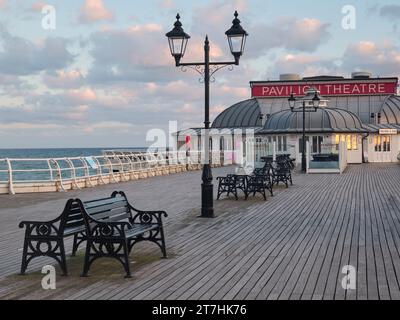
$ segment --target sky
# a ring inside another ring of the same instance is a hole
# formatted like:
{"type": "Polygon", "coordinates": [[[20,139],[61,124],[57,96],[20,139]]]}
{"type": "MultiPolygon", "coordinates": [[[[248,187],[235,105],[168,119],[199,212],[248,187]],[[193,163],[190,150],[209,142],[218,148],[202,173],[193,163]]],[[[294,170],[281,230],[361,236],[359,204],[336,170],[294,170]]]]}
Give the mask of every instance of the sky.
{"type": "Polygon", "coordinates": [[[219,70],[211,87],[211,121],[221,111],[235,103],[250,98],[249,80],[277,80],[281,73],[297,73],[302,76],[337,75],[348,77],[355,71],[369,71],[375,76],[400,76],[400,3],[396,0],[333,0],[329,1],[299,0],[274,1],[270,0],[146,0],[58,0],[46,1],[24,0],[0,0],[0,148],[105,147],[137,147],[150,145],[147,135],[153,129],[165,130],[168,135],[169,121],[176,121],[179,129],[202,126],[204,115],[204,88],[197,73],[175,67],[165,34],[172,29],[176,14],[180,13],[185,32],[191,35],[183,62],[201,61],[203,57],[203,43],[207,33],[211,42],[211,61],[224,61],[232,59],[225,34],[232,24],[234,10],[238,11],[242,26],[249,34],[244,54],[233,70],[219,70]],[[54,9],[54,15],[41,11],[49,6],[54,9]],[[348,5],[354,12],[354,19],[349,21],[348,5]]]}

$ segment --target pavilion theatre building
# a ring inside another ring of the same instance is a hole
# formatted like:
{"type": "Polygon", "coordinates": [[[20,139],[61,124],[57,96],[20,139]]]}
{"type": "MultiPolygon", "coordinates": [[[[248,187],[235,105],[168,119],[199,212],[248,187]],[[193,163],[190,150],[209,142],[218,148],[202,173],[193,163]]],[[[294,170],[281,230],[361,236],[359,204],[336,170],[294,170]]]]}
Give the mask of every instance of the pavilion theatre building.
{"type": "MultiPolygon", "coordinates": [[[[293,93],[296,98],[304,97],[311,90],[318,90],[324,101],[315,112],[307,112],[305,120],[306,141],[308,141],[310,155],[331,154],[338,151],[340,142],[346,149],[347,163],[378,162],[397,162],[400,151],[400,98],[397,94],[398,78],[374,78],[367,72],[354,72],[350,78],[331,76],[322,76],[302,78],[296,74],[282,74],[279,81],[250,81],[251,98],[237,103],[226,109],[217,116],[213,122],[210,134],[210,146],[212,150],[230,152],[241,149],[243,153],[253,150],[257,158],[265,155],[280,154],[290,154],[299,164],[301,159],[303,124],[303,113],[290,110],[288,98],[293,93]],[[253,136],[245,135],[246,130],[253,132],[253,136]],[[234,134],[240,131],[244,134],[234,134]]],[[[200,129],[191,129],[178,132],[178,146],[190,142],[190,150],[202,149],[203,141],[200,134],[200,129]]]]}

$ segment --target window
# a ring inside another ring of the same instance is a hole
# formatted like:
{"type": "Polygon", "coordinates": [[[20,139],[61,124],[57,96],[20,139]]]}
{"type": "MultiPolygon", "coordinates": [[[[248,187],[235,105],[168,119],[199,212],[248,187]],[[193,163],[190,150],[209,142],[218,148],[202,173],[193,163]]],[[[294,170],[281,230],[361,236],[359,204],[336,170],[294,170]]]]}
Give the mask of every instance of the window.
{"type": "Polygon", "coordinates": [[[387,135],[379,135],[374,137],[374,148],[375,152],[390,152],[391,150],[391,136],[387,135]]]}
{"type": "Polygon", "coordinates": [[[283,151],[285,151],[286,153],[287,149],[287,137],[285,136],[283,136],[283,151]]]}
{"type": "Polygon", "coordinates": [[[347,150],[358,150],[358,139],[357,135],[342,135],[336,134],[335,137],[335,144],[337,144],[338,145],[340,141],[345,142],[346,144],[347,150]]]}
{"type": "Polygon", "coordinates": [[[352,149],[350,150],[357,150],[358,148],[357,139],[357,135],[353,135],[351,136],[352,142],[352,147],[351,145],[352,149]]]}
{"type": "Polygon", "coordinates": [[[281,152],[282,150],[282,138],[280,135],[278,138],[278,151],[281,152]]]}
{"type": "Polygon", "coordinates": [[[348,134],[346,138],[347,140],[347,150],[352,150],[352,142],[350,134],[349,136],[348,134]]]}
{"type": "Polygon", "coordinates": [[[337,146],[340,142],[340,138],[341,136],[337,134],[335,136],[335,143],[337,146]]]}
{"type": "Polygon", "coordinates": [[[322,147],[323,137],[321,136],[313,136],[312,138],[311,153],[317,154],[315,153],[321,153],[322,147]]]}

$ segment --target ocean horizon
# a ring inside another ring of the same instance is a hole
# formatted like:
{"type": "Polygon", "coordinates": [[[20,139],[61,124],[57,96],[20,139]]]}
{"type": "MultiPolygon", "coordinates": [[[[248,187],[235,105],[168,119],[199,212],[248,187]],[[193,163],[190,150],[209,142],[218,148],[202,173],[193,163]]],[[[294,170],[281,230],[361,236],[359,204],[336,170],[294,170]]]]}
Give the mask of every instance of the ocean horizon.
{"type": "Polygon", "coordinates": [[[40,158],[53,158],[76,157],[99,156],[106,150],[130,150],[140,152],[145,152],[147,149],[147,147],[96,147],[92,148],[0,148],[0,159],[10,158],[15,159],[19,159],[23,158],[26,159],[33,158],[31,159],[40,158]]]}

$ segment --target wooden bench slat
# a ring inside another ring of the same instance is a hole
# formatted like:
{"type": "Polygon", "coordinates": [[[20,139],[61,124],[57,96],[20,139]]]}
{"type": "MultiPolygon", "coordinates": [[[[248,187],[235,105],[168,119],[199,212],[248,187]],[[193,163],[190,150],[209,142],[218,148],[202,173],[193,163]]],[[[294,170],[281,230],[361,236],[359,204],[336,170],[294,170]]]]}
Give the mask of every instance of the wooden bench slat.
{"type": "Polygon", "coordinates": [[[116,208],[118,209],[108,210],[94,214],[90,214],[90,216],[97,220],[102,220],[111,218],[111,217],[116,215],[125,214],[126,217],[130,217],[130,215],[129,210],[128,212],[126,208],[116,208]]]}
{"type": "Polygon", "coordinates": [[[82,226],[78,226],[69,228],[65,228],[63,233],[65,237],[66,236],[71,235],[78,233],[79,233],[85,230],[85,225],[80,225],[82,226]]]}
{"type": "Polygon", "coordinates": [[[70,221],[67,222],[65,226],[65,228],[71,228],[79,226],[84,226],[85,224],[84,220],[83,219],[82,217],[81,219],[70,221]]]}
{"type": "Polygon", "coordinates": [[[126,212],[128,210],[127,205],[126,203],[113,203],[115,204],[110,204],[99,206],[98,206],[88,209],[85,207],[87,213],[93,216],[94,216],[98,213],[99,213],[112,210],[115,209],[121,208],[125,208],[126,212]]]}
{"type": "Polygon", "coordinates": [[[120,202],[126,202],[126,200],[122,197],[116,197],[114,198],[104,198],[106,199],[88,201],[84,202],[84,205],[86,209],[107,204],[110,204],[120,202]]]}

